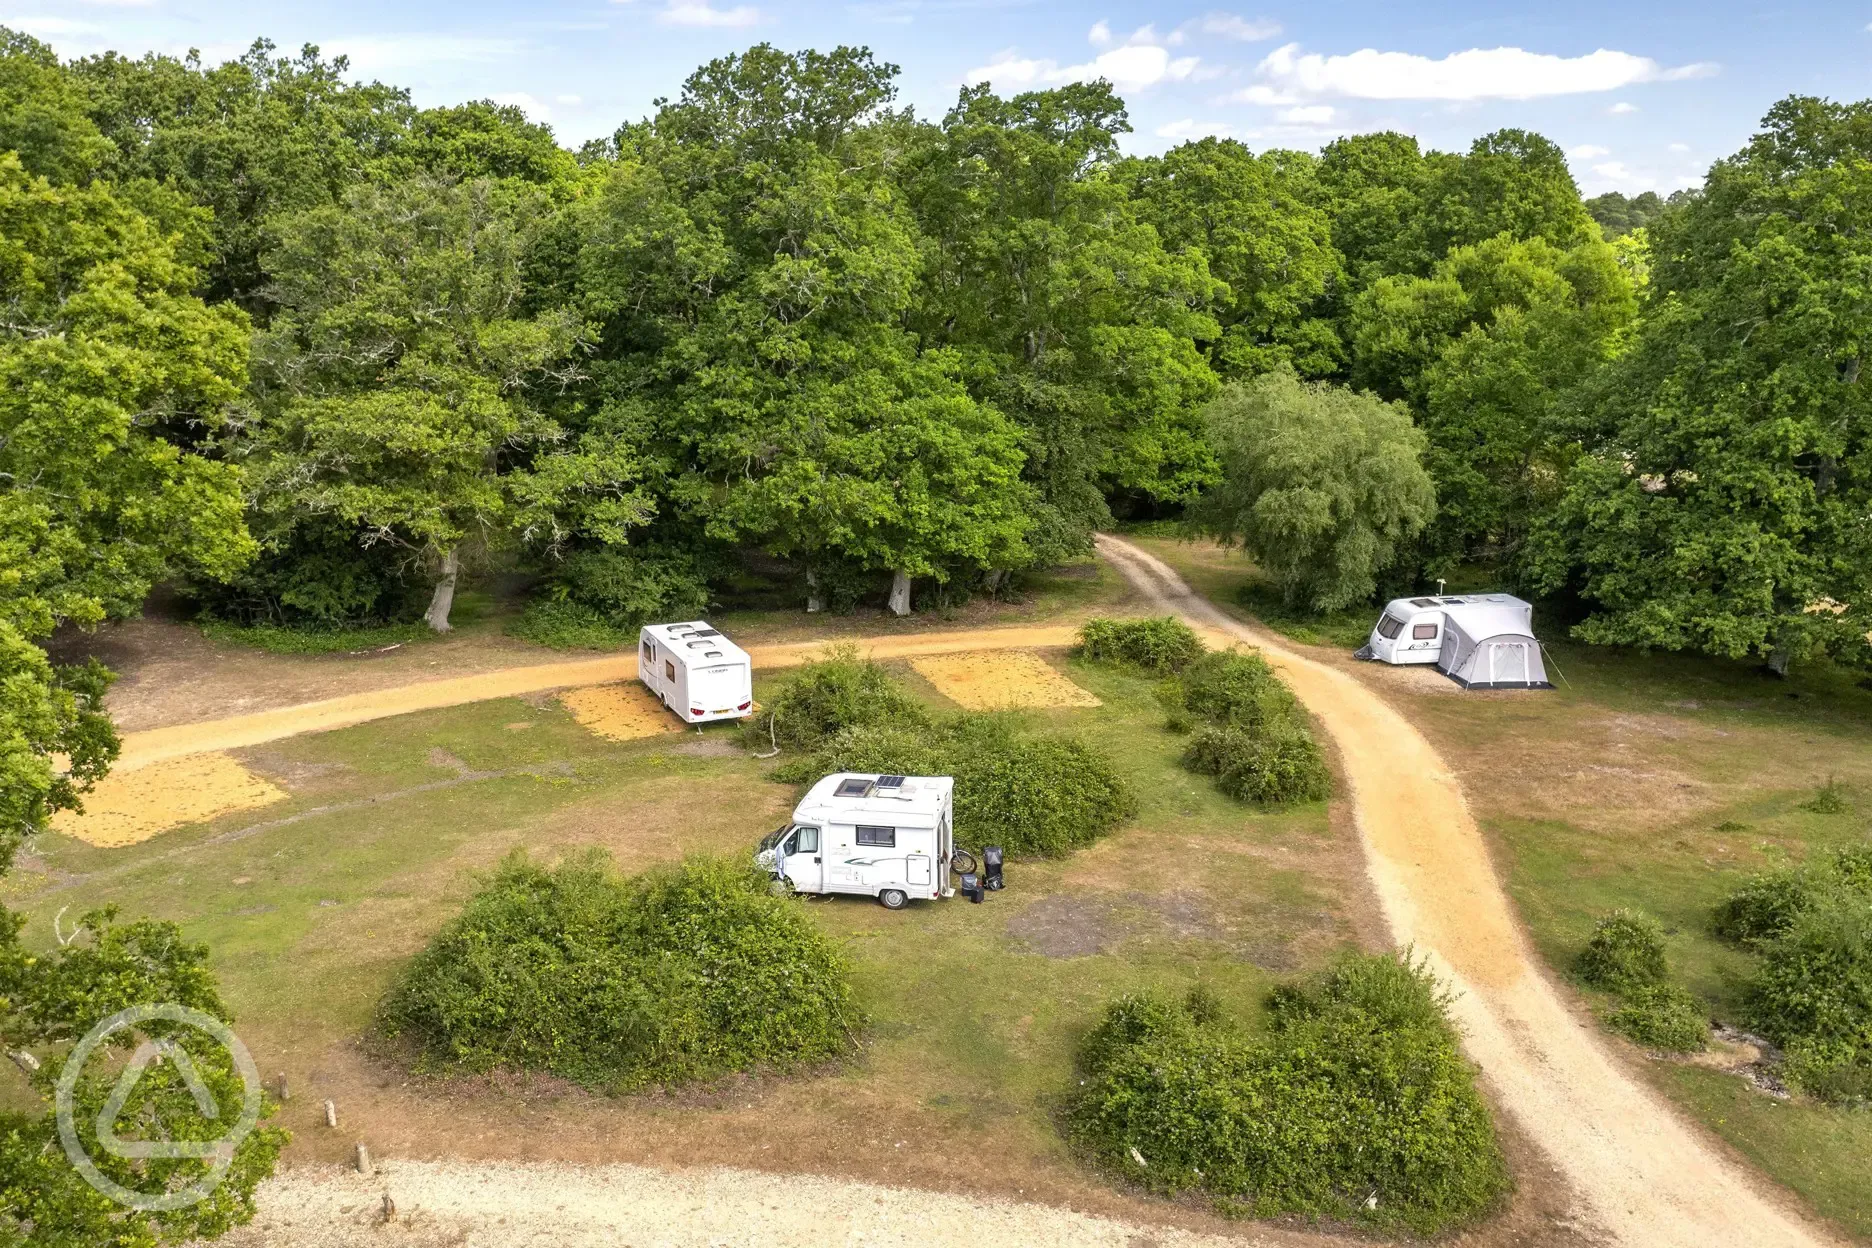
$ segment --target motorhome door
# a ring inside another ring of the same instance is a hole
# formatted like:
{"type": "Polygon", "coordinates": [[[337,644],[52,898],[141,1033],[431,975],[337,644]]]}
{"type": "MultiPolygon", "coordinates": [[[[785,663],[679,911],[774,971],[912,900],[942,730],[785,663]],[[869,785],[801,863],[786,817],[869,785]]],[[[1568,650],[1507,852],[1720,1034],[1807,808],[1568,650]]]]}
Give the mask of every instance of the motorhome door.
{"type": "Polygon", "coordinates": [[[781,853],[786,877],[796,892],[817,893],[824,891],[824,869],[820,827],[808,825],[796,825],[781,844],[781,853]]]}

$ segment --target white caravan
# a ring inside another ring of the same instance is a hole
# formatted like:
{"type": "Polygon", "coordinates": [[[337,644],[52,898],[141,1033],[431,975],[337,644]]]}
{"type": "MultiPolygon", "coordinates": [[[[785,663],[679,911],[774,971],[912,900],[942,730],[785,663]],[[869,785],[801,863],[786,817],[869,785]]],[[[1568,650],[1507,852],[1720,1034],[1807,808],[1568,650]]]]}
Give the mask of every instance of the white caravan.
{"type": "Polygon", "coordinates": [[[650,625],[641,629],[637,668],[639,680],[670,709],[688,724],[745,717],[752,709],[751,656],[703,621],[650,625]]]}
{"type": "Polygon", "coordinates": [[[818,780],[797,805],[791,821],[763,839],[755,861],[798,893],[839,893],[874,896],[888,909],[902,909],[910,899],[933,899],[954,895],[947,885],[948,865],[953,853],[953,778],[839,773],[818,780]]]}
{"type": "Polygon", "coordinates": [[[1532,631],[1532,605],[1507,594],[1433,595],[1390,601],[1356,658],[1396,664],[1432,664],[1465,689],[1518,688],[1552,688],[1546,677],[1539,643],[1532,631]]]}

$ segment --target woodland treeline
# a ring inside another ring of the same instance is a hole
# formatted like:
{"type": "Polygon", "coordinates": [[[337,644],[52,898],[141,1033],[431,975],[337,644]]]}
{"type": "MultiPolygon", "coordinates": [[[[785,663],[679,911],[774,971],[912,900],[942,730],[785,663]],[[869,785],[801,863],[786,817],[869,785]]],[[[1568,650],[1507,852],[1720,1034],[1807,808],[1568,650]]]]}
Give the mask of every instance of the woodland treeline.
{"type": "Polygon", "coordinates": [[[1787,98],[1697,192],[1582,201],[1559,148],[1537,134],[1504,129],[1448,154],[1393,132],[1344,137],[1311,154],[1204,139],[1143,159],[1120,153],[1126,109],[1104,82],[1004,97],[969,87],[940,119],[895,106],[894,69],[860,48],[790,54],[762,45],[702,67],[648,117],[573,153],[517,110],[482,102],[429,110],[309,49],[283,59],[265,42],[228,64],[110,54],[65,62],[28,37],[7,33],[0,54],[0,563],[0,645],[49,689],[84,687],[43,667],[34,643],[55,628],[135,613],[154,582],[179,583],[223,619],[331,627],[427,616],[444,628],[457,578],[496,565],[538,573],[536,613],[601,624],[700,609],[755,558],[814,606],[966,596],[1087,551],[1091,532],[1117,518],[1183,516],[1248,542],[1297,600],[1325,609],[1462,571],[1545,598],[1583,639],[1790,660],[1823,654],[1865,662],[1872,544],[1864,354],[1872,323],[1872,105],[1787,98]]]}

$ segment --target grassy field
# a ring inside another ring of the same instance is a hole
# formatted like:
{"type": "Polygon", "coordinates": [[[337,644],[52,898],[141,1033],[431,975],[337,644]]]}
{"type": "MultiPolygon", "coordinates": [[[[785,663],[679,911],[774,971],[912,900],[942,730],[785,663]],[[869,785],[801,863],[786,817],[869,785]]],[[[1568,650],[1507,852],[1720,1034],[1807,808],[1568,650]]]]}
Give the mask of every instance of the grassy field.
{"type": "MultiPolygon", "coordinates": [[[[1564,976],[1598,916],[1616,906],[1640,907],[1664,921],[1674,978],[1703,998],[1719,1020],[1737,1024],[1754,957],[1712,937],[1711,910],[1751,872],[1865,839],[1872,814],[1872,690],[1855,675],[1831,668],[1797,669],[1788,681],[1766,676],[1754,665],[1584,647],[1547,636],[1561,686],[1551,693],[1465,693],[1433,674],[1362,665],[1354,669],[1424,730],[1459,774],[1538,950],[1564,976]],[[1846,810],[1823,815],[1802,808],[1833,777],[1845,787],[1846,810]]],[[[1872,1238],[1872,1113],[1766,1096],[1729,1072],[1645,1055],[1627,1049],[1660,1089],[1761,1168],[1855,1235],[1872,1238]]],[[[1208,546],[1157,539],[1145,543],[1214,600],[1249,615],[1242,594],[1255,577],[1244,557],[1208,546]]],[[[1605,1000],[1581,993],[1587,1008],[1604,1009],[1605,1000]]]]}
{"type": "MultiPolygon", "coordinates": [[[[604,845],[627,871],[692,852],[743,852],[790,811],[796,790],[771,781],[726,726],[619,745],[588,735],[554,700],[502,700],[388,720],[242,752],[243,761],[290,792],[290,800],[111,851],[48,835],[3,885],[37,945],[50,943],[52,915],[103,904],[175,920],[210,948],[239,1027],[267,1075],[285,1071],[297,1094],[284,1111],[298,1157],[340,1159],[360,1137],[387,1155],[709,1162],[834,1171],[874,1178],[996,1190],[1136,1213],[1144,1205],[1103,1185],[1066,1156],[1052,1117],[1071,1080],[1071,1050],[1113,994],[1147,985],[1177,989],[1200,981],[1249,1018],[1276,974],[1315,968],[1374,928],[1355,846],[1321,804],[1271,816],[1237,805],[1173,764],[1183,740],[1163,731],[1149,681],[1048,655],[1048,660],[1104,704],[1026,714],[1081,734],[1111,753],[1140,793],[1140,815],[1118,834],[1066,860],[1012,862],[1008,889],[985,904],[919,903],[900,914],[852,897],[800,901],[851,953],[873,1024],[859,1056],[814,1078],[748,1078],[710,1089],[609,1100],[540,1078],[415,1081],[366,1040],[374,1006],[398,966],[459,906],[476,876],[517,845],[549,860],[583,845],[604,845]],[[340,1103],[341,1131],[316,1126],[324,1098],[340,1103]]],[[[919,675],[898,665],[899,679],[933,704],[947,705],[919,675]]],[[[988,829],[957,829],[965,843],[991,839],[988,829]]]]}

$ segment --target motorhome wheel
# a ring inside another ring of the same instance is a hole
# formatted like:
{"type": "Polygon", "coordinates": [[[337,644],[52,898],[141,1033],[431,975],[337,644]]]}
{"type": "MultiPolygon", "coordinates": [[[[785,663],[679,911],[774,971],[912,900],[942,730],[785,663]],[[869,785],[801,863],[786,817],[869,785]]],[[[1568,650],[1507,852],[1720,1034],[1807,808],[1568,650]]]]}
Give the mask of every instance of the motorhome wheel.
{"type": "Polygon", "coordinates": [[[885,889],[879,893],[879,901],[886,909],[895,910],[902,910],[907,904],[908,898],[906,893],[902,890],[896,889],[885,889]]]}

